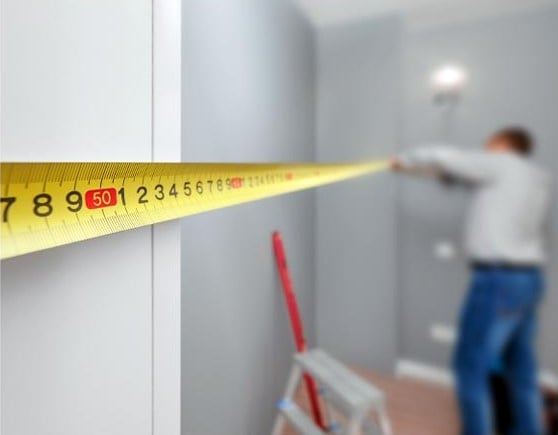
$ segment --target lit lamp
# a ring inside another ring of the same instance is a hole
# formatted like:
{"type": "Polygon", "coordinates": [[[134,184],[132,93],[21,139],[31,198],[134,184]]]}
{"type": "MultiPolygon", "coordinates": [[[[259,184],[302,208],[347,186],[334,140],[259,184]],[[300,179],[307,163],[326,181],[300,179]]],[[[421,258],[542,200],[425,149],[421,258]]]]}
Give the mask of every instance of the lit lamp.
{"type": "Polygon", "coordinates": [[[431,77],[431,84],[434,91],[434,102],[438,104],[452,104],[457,102],[467,81],[467,74],[463,68],[453,65],[445,65],[434,71],[431,77]]]}

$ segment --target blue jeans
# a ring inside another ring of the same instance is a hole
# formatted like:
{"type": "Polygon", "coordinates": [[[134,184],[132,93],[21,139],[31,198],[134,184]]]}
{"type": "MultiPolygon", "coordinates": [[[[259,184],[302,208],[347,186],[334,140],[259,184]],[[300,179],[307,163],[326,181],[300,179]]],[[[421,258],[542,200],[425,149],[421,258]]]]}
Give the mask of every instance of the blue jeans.
{"type": "Polygon", "coordinates": [[[524,268],[511,269],[494,266],[494,267],[475,267],[470,290],[461,315],[459,337],[454,357],[454,368],[456,377],[458,401],[462,418],[462,435],[491,435],[493,431],[489,384],[489,374],[496,361],[502,361],[508,383],[513,405],[514,427],[512,435],[542,435],[542,403],[537,382],[537,367],[534,348],[537,307],[542,295],[544,286],[542,273],[536,269],[524,268]]]}

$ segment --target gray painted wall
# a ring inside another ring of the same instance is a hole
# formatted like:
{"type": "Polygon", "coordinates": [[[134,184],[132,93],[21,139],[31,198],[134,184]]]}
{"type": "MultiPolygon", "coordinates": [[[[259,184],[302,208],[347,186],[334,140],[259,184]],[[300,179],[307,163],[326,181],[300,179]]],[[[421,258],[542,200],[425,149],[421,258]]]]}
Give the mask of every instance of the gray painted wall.
{"type": "MultiPolygon", "coordinates": [[[[477,145],[488,132],[503,124],[520,122],[534,128],[541,143],[539,158],[556,169],[555,145],[558,133],[553,123],[556,113],[558,64],[553,44],[558,38],[558,12],[554,9],[404,33],[402,22],[396,17],[373,18],[348,26],[319,29],[314,57],[313,32],[292,7],[281,1],[234,0],[218,6],[201,0],[183,1],[184,111],[184,161],[281,161],[303,160],[338,161],[394,155],[398,141],[410,144],[445,141],[477,145]],[[433,67],[449,60],[461,62],[470,70],[471,82],[456,113],[444,113],[432,105],[428,77],[433,67]]],[[[284,382],[293,347],[271,253],[269,234],[277,228],[283,231],[310,338],[348,363],[390,371],[396,358],[403,357],[443,365],[447,363],[450,348],[433,342],[430,337],[431,323],[453,324],[468,279],[463,256],[447,263],[434,259],[434,244],[447,240],[459,244],[466,196],[425,181],[402,181],[398,189],[389,173],[324,188],[184,219],[183,225],[183,434],[267,433],[284,382]]],[[[550,290],[546,303],[542,347],[545,366],[557,371],[558,347],[553,313],[557,308],[558,272],[551,269],[550,290]]]]}
{"type": "MultiPolygon", "coordinates": [[[[392,370],[396,355],[396,255],[395,185],[390,174],[384,173],[373,177],[346,182],[319,189],[317,194],[316,233],[316,319],[318,344],[348,363],[376,369],[392,370]]],[[[362,21],[356,25],[320,29],[318,40],[317,139],[317,158],[321,161],[340,161],[389,156],[394,154],[398,126],[397,121],[401,31],[400,21],[394,17],[362,21]]]]}
{"type": "MultiPolygon", "coordinates": [[[[275,412],[275,404],[285,384],[291,356],[294,350],[273,257],[270,236],[274,229],[282,230],[309,337],[313,337],[314,192],[305,192],[183,219],[182,275],[183,289],[182,365],[183,381],[182,433],[194,435],[230,434],[259,435],[269,432],[275,412]]],[[[205,0],[184,0],[183,8],[183,161],[311,161],[314,157],[314,99],[315,86],[313,32],[287,1],[233,0],[212,3],[205,0]]]]}
{"type": "MultiPolygon", "coordinates": [[[[404,50],[405,116],[404,142],[409,145],[445,141],[468,146],[479,146],[490,132],[503,125],[519,123],[532,129],[538,137],[540,148],[537,158],[556,173],[558,169],[558,128],[556,121],[558,110],[558,52],[555,45],[558,40],[558,8],[550,8],[543,10],[511,15],[412,32],[406,35],[404,50]],[[470,80],[460,104],[453,113],[448,114],[433,105],[428,80],[432,69],[447,61],[459,62],[469,70],[470,80]]],[[[401,348],[403,357],[440,365],[447,364],[451,348],[432,342],[429,333],[431,323],[453,324],[467,284],[467,273],[462,256],[446,263],[435,259],[433,253],[434,245],[441,240],[449,240],[460,246],[462,217],[466,204],[466,194],[455,193],[429,182],[405,181],[402,186],[400,249],[402,289],[400,318],[401,326],[401,348]]],[[[542,331],[541,352],[544,367],[558,372],[558,344],[556,313],[558,309],[558,270],[555,266],[558,260],[556,248],[549,267],[549,286],[542,331]]],[[[553,225],[552,244],[558,246],[558,226],[553,225]]]]}

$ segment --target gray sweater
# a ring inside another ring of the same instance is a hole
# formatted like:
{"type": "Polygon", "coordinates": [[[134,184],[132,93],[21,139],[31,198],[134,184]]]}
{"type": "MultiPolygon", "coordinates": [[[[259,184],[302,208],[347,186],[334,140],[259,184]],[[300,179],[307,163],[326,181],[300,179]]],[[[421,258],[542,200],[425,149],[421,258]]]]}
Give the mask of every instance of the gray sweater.
{"type": "Polygon", "coordinates": [[[545,260],[545,238],[551,199],[551,187],[552,183],[550,174],[526,158],[512,153],[497,153],[466,151],[450,147],[418,149],[407,154],[399,160],[405,170],[436,170],[454,176],[470,183],[474,188],[474,196],[467,219],[465,243],[469,257],[474,261],[497,262],[532,265],[542,264],[545,260]]]}

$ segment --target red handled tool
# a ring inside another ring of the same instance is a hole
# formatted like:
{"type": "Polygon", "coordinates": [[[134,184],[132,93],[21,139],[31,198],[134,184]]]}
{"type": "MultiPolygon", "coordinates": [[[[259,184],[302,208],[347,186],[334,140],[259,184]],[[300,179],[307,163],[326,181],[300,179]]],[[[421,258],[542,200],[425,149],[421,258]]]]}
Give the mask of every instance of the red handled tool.
{"type": "MultiPolygon", "coordinates": [[[[303,326],[294,288],[292,284],[288,268],[284,246],[279,232],[274,232],[272,236],[273,244],[277,265],[281,279],[283,291],[295,341],[297,352],[301,353],[306,352],[307,348],[306,341],[304,337],[303,326]]],[[[314,422],[323,430],[328,430],[324,423],[319,402],[316,382],[309,374],[305,373],[304,380],[309,399],[314,422]]]]}

